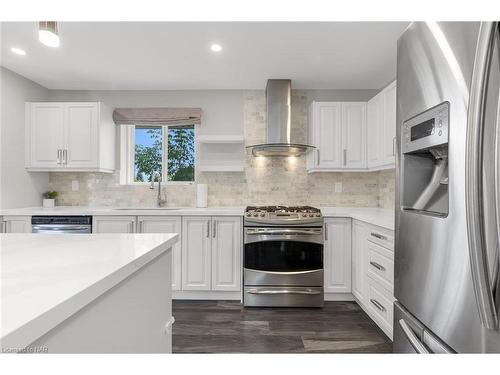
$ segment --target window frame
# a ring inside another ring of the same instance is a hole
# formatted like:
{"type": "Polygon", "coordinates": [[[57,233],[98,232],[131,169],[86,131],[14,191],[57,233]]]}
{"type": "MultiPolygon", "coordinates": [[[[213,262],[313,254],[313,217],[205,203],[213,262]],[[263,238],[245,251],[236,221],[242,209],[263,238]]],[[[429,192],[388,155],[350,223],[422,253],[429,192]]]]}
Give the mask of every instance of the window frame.
{"type": "MultiPolygon", "coordinates": [[[[139,125],[126,124],[120,126],[120,185],[131,185],[138,186],[151,184],[151,182],[145,182],[135,181],[135,131],[136,127],[142,127],[139,125]]],[[[162,178],[162,184],[171,185],[192,185],[196,183],[197,179],[198,153],[197,128],[197,124],[186,124],[183,126],[193,126],[194,136],[194,148],[195,152],[194,163],[194,181],[170,181],[166,179],[168,170],[168,131],[169,127],[178,127],[181,125],[168,125],[150,124],[143,127],[162,127],[162,178]]]]}

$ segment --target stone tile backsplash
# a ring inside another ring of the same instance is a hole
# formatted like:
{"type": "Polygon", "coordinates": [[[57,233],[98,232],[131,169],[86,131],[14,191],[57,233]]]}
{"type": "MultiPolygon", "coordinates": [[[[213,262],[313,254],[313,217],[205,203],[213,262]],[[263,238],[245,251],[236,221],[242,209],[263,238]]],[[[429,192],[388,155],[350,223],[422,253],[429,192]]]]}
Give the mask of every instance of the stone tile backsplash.
{"type": "MultiPolygon", "coordinates": [[[[307,173],[305,157],[275,158],[254,158],[248,154],[244,172],[196,173],[197,182],[208,184],[209,193],[208,200],[209,206],[235,206],[277,204],[308,204],[316,206],[350,206],[394,208],[395,170],[352,173],[307,173]],[[336,193],[333,188],[337,182],[342,182],[342,193],[336,193]]],[[[150,207],[155,205],[157,191],[146,186],[120,185],[118,171],[112,174],[98,173],[50,173],[49,181],[50,189],[60,192],[58,205],[115,206],[150,207]],[[79,191],[72,191],[71,187],[73,179],[79,181],[79,191]]],[[[244,111],[244,126],[245,146],[265,142],[266,126],[266,112],[265,95],[263,91],[248,91],[245,96],[244,111]]],[[[308,96],[305,91],[294,90],[292,101],[292,127],[293,137],[299,142],[307,143],[308,96]]],[[[169,185],[163,187],[167,200],[167,206],[195,207],[196,203],[196,186],[192,185],[169,185]]]]}

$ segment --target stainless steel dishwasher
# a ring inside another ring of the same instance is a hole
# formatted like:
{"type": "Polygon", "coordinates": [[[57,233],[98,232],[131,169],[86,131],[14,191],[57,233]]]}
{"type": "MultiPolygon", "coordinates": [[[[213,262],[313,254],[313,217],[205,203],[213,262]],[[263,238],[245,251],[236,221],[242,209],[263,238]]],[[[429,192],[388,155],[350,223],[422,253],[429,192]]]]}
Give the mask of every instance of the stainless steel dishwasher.
{"type": "Polygon", "coordinates": [[[68,234],[79,234],[92,233],[92,216],[32,216],[32,233],[68,234]]]}

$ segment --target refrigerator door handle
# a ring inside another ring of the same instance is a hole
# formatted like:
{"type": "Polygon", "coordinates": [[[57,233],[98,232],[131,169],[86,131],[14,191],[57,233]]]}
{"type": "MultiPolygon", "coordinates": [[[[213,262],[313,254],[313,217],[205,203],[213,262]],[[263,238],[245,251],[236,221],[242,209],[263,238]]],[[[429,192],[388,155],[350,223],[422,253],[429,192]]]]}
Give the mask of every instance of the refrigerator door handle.
{"type": "Polygon", "coordinates": [[[418,354],[429,354],[429,351],[425,346],[418,338],[409,326],[404,319],[400,319],[398,322],[403,332],[411,345],[418,354]]]}
{"type": "Polygon", "coordinates": [[[484,327],[490,330],[495,330],[498,324],[498,318],[488,268],[488,260],[486,250],[486,242],[483,218],[483,183],[482,179],[483,161],[483,133],[487,87],[495,40],[498,26],[498,22],[482,22],[480,27],[473,68],[468,109],[467,128],[466,163],[466,209],[469,252],[474,289],[480,317],[484,327]]]}
{"type": "MultiPolygon", "coordinates": [[[[495,211],[497,227],[497,247],[494,260],[493,277],[494,285],[493,294],[495,299],[497,311],[497,319],[500,319],[500,167],[499,163],[500,155],[500,143],[499,139],[500,131],[500,86],[499,89],[497,111],[497,115],[495,133],[497,135],[495,139],[495,146],[494,150],[495,154],[494,160],[495,166],[494,164],[495,207],[495,211]]],[[[500,62],[500,23],[497,21],[497,42],[498,58],[500,62]]]]}

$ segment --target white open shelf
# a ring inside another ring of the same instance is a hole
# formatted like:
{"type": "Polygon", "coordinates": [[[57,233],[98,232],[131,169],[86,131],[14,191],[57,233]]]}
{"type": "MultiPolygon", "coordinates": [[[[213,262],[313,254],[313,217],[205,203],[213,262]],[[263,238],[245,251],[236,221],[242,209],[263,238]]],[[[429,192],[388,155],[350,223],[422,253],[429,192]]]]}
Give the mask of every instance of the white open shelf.
{"type": "Polygon", "coordinates": [[[245,156],[244,137],[239,135],[199,135],[197,138],[199,146],[199,155],[198,170],[202,172],[243,172],[245,164],[245,156]]]}

